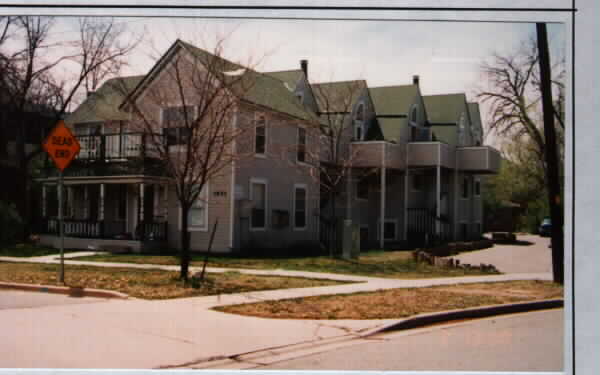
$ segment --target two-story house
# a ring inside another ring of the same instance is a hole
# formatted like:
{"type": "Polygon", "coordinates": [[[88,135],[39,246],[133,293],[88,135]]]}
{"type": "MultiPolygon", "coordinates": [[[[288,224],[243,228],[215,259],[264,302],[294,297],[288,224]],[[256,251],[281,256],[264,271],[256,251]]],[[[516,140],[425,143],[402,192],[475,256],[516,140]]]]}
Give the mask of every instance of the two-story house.
{"type": "MultiPolygon", "coordinates": [[[[497,152],[481,144],[481,123],[477,106],[466,102],[465,96],[422,96],[417,76],[411,85],[369,88],[366,81],[310,83],[308,79],[308,61],[302,59],[300,69],[263,73],[228,62],[233,69],[251,77],[253,82],[249,90],[239,93],[231,123],[232,128],[247,129],[233,147],[239,156],[208,183],[188,217],[192,251],[207,250],[212,224],[218,220],[213,251],[222,252],[270,248],[275,249],[318,247],[322,203],[319,176],[314,164],[329,162],[330,155],[322,152],[318,126],[328,126],[324,118],[338,112],[346,112],[348,134],[344,141],[345,157],[352,157],[351,218],[360,227],[361,241],[365,247],[381,247],[433,235],[448,238],[467,238],[481,233],[480,185],[476,175],[497,172],[499,161],[497,152]],[[328,103],[323,92],[349,93],[344,106],[328,103]]],[[[148,98],[169,92],[173,59],[184,58],[192,62],[191,67],[200,69],[210,54],[178,39],[146,75],[115,78],[107,81],[65,120],[77,135],[82,148],[76,160],[65,172],[65,246],[76,248],[128,247],[135,250],[152,247],[179,248],[180,210],[172,182],[158,155],[148,142],[149,137],[162,137],[172,143],[186,134],[175,134],[159,126],[166,121],[177,118],[184,104],[175,97],[159,106],[148,98]],[[129,107],[132,101],[159,125],[152,135],[135,125],[140,121],[129,107]]],[[[42,181],[42,211],[38,228],[43,243],[57,245],[56,172],[50,167],[42,181]]],[[[339,206],[342,212],[348,200],[345,196],[339,206]]],[[[184,105],[194,107],[193,95],[184,105]]]]}

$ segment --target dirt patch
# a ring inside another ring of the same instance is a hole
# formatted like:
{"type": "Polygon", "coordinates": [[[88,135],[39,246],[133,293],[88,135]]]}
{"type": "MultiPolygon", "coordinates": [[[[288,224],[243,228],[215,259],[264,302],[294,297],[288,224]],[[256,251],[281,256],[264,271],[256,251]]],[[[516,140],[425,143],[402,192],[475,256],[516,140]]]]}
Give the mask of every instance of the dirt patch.
{"type": "Polygon", "coordinates": [[[344,295],[322,296],[219,307],[215,310],[231,313],[269,318],[304,319],[383,319],[404,318],[418,314],[491,305],[520,302],[562,297],[562,286],[548,282],[509,282],[493,283],[489,286],[483,283],[423,288],[394,289],[382,291],[344,295]]]}
{"type": "MultiPolygon", "coordinates": [[[[236,293],[265,290],[310,287],[345,284],[339,281],[291,277],[248,275],[235,272],[208,274],[206,281],[197,288],[186,286],[180,281],[178,272],[159,270],[145,270],[125,268],[113,268],[86,266],[76,266],[66,265],[65,281],[68,286],[111,290],[122,292],[134,297],[148,299],[163,299],[236,293]]],[[[5,263],[0,262],[0,281],[31,284],[58,285],[58,272],[59,266],[54,264],[39,264],[5,263]]]]}

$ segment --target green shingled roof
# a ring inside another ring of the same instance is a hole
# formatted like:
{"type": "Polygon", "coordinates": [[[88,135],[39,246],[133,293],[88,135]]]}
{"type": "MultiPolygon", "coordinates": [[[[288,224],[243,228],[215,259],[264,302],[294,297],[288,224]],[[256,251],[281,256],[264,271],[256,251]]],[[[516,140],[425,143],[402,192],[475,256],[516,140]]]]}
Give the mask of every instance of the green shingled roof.
{"type": "Polygon", "coordinates": [[[128,115],[126,112],[119,110],[119,106],[122,102],[127,94],[135,88],[144,76],[130,76],[126,77],[114,78],[105,82],[98,90],[87,97],[86,99],[75,111],[65,118],[65,123],[70,124],[93,122],[103,122],[109,120],[128,120],[128,115]]]}
{"type": "Polygon", "coordinates": [[[296,70],[279,71],[273,72],[265,72],[264,74],[268,75],[282,81],[288,85],[290,89],[295,90],[297,84],[302,78],[304,74],[300,68],[296,70]]]}
{"type": "Polygon", "coordinates": [[[362,80],[354,80],[352,81],[345,81],[311,84],[312,91],[315,96],[319,110],[323,112],[350,112],[355,102],[363,91],[367,86],[366,81],[362,80]]]}
{"type": "Polygon", "coordinates": [[[418,85],[402,85],[400,86],[393,86],[369,88],[369,91],[375,110],[377,116],[388,115],[402,115],[408,113],[410,105],[414,102],[415,98],[418,94],[418,85]]]}
{"type": "Polygon", "coordinates": [[[384,140],[388,141],[399,142],[402,137],[402,134],[407,124],[407,118],[377,118],[378,125],[384,139],[384,140]]]}
{"type": "Polygon", "coordinates": [[[465,110],[466,97],[464,93],[459,93],[457,94],[433,95],[427,96],[423,96],[423,98],[428,116],[429,123],[452,124],[456,124],[459,122],[461,113],[465,110]]]}
{"type": "Polygon", "coordinates": [[[305,120],[312,121],[317,121],[316,116],[311,112],[305,109],[290,89],[286,87],[283,81],[268,74],[258,72],[227,60],[213,55],[186,42],[178,41],[189,51],[195,56],[199,58],[200,62],[207,65],[210,59],[216,59],[217,66],[221,66],[222,71],[233,71],[241,69],[245,69],[243,74],[246,83],[248,83],[245,88],[238,87],[241,99],[252,103],[261,106],[305,120]]]}

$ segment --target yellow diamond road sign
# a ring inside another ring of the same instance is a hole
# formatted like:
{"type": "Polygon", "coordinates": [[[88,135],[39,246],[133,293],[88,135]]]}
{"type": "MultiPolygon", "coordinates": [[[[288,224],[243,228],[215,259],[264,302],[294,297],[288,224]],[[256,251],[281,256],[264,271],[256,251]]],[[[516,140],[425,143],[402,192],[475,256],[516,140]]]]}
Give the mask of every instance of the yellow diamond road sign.
{"type": "Polygon", "coordinates": [[[62,171],[67,167],[80,151],[80,144],[62,120],[61,119],[45,140],[43,146],[44,150],[47,152],[54,162],[57,168],[62,171]]]}

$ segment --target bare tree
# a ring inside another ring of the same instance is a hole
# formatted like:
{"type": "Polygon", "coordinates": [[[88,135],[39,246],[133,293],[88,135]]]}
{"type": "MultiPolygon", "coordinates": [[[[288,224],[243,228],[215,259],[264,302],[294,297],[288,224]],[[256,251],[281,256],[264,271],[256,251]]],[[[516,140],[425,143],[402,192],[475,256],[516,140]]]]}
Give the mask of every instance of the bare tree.
{"type": "MultiPolygon", "coordinates": [[[[321,208],[329,206],[329,213],[324,217],[321,213],[322,218],[327,224],[327,229],[329,240],[329,254],[334,256],[337,239],[338,214],[336,204],[344,194],[349,194],[350,189],[348,184],[352,183],[352,171],[359,156],[356,150],[350,147],[350,143],[356,137],[355,128],[355,120],[365,121],[364,106],[362,114],[356,114],[357,120],[353,116],[355,103],[366,87],[365,80],[336,82],[311,85],[318,107],[318,121],[314,122],[312,131],[318,134],[319,144],[318,155],[313,155],[307,159],[313,161],[312,168],[314,179],[319,181],[321,193],[321,208]]],[[[349,195],[346,207],[348,217],[351,208],[349,195]]],[[[367,129],[364,125],[361,129],[367,129]]]]}
{"type": "MultiPolygon", "coordinates": [[[[551,66],[548,52],[547,41],[539,45],[537,39],[533,38],[520,49],[512,54],[504,56],[495,54],[493,62],[482,65],[483,72],[489,80],[490,89],[481,91],[477,96],[491,105],[491,119],[490,130],[510,140],[526,137],[534,147],[530,150],[534,152],[537,160],[533,165],[542,170],[538,175],[543,176],[543,187],[549,194],[548,205],[552,217],[553,227],[552,245],[554,281],[562,283],[563,278],[563,256],[562,217],[560,205],[560,193],[564,185],[563,173],[564,139],[564,90],[565,62],[562,56],[557,57],[551,66]],[[545,74],[542,80],[542,66],[545,74]],[[552,96],[558,99],[552,101],[552,96]]],[[[545,40],[545,25],[538,24],[543,26],[545,40]]],[[[531,174],[536,174],[534,169],[531,174]]]]}
{"type": "Polygon", "coordinates": [[[53,124],[64,116],[83,84],[90,87],[96,78],[116,73],[126,62],[126,57],[135,47],[140,39],[128,38],[124,28],[115,26],[113,19],[79,20],[79,39],[71,40],[54,40],[51,33],[56,24],[56,19],[52,17],[21,16],[2,20],[4,39],[11,37],[15,43],[9,48],[0,43],[3,75],[2,87],[8,93],[6,107],[16,128],[16,149],[20,187],[23,192],[17,205],[25,223],[25,229],[30,227],[29,191],[30,185],[29,165],[31,161],[40,151],[26,153],[27,129],[40,124],[30,124],[31,113],[36,113],[48,123],[53,124]],[[64,71],[75,71],[72,76],[64,71]]]}
{"type": "MultiPolygon", "coordinates": [[[[492,61],[483,63],[481,69],[488,82],[488,88],[479,90],[477,97],[490,105],[490,116],[491,120],[488,131],[493,132],[508,140],[524,136],[529,137],[536,146],[536,151],[545,170],[544,156],[545,146],[541,116],[541,96],[538,49],[535,40],[531,39],[515,52],[509,55],[493,54],[492,61]]],[[[554,104],[554,114],[560,129],[560,133],[564,134],[564,88],[565,66],[564,58],[560,57],[552,66],[553,76],[552,83],[557,99],[554,104]]]]}
{"type": "Polygon", "coordinates": [[[234,141],[249,128],[235,126],[234,118],[238,112],[240,99],[253,87],[257,73],[252,70],[252,60],[243,65],[233,64],[222,57],[227,36],[217,37],[215,46],[210,53],[178,40],[157,64],[166,66],[161,72],[161,81],[148,87],[143,100],[138,100],[134,92],[124,105],[133,115],[132,126],[145,133],[147,145],[163,163],[166,173],[171,179],[180,208],[180,245],[181,279],[187,283],[190,258],[189,212],[195,202],[208,200],[202,194],[209,181],[219,177],[241,154],[234,148],[234,141]],[[154,108],[162,108],[162,116],[157,116],[154,108]]]}

